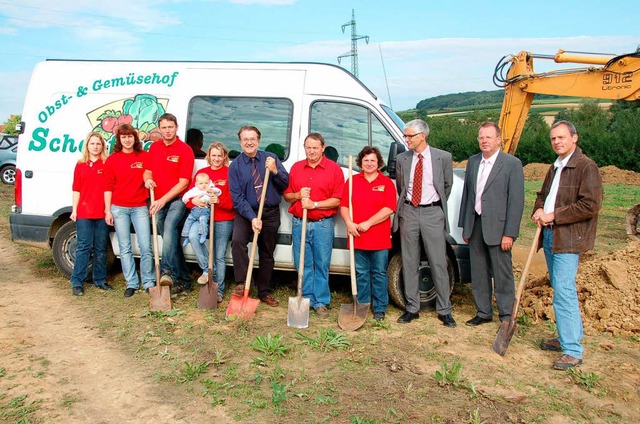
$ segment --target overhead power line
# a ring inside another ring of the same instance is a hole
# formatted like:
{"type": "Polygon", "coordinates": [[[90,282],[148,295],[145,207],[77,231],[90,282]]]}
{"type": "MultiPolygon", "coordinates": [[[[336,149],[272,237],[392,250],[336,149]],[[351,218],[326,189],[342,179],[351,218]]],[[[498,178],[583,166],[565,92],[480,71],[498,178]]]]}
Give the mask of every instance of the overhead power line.
{"type": "Polygon", "coordinates": [[[338,63],[341,63],[341,59],[347,57],[351,57],[351,72],[357,79],[358,75],[358,64],[357,41],[363,38],[368,45],[369,41],[369,36],[361,36],[357,35],[356,27],[355,12],[352,8],[352,20],[342,25],[342,32],[345,33],[345,28],[351,25],[351,50],[348,52],[341,55],[337,57],[338,63]]]}

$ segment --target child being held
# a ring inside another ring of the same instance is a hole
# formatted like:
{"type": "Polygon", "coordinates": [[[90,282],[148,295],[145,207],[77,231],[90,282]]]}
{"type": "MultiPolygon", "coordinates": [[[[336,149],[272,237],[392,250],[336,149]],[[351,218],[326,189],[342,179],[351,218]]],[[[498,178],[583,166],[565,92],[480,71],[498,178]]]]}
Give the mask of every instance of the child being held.
{"type": "Polygon", "coordinates": [[[213,189],[213,193],[217,196],[221,195],[221,190],[215,186],[208,175],[204,173],[196,174],[195,186],[184,194],[182,199],[185,204],[194,198],[198,197],[202,203],[206,203],[204,207],[195,206],[192,208],[185,222],[181,235],[184,239],[182,246],[185,247],[189,244],[189,232],[193,224],[197,223],[198,227],[199,241],[201,244],[205,242],[207,237],[210,215],[210,208],[208,204],[210,200],[209,191],[213,189]]]}

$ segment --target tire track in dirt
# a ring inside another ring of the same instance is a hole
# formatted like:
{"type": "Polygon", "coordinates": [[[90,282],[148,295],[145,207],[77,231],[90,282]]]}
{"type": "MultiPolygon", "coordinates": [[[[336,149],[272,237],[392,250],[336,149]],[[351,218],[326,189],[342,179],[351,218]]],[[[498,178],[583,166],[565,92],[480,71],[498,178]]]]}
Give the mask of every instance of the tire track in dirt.
{"type": "Polygon", "coordinates": [[[25,263],[9,240],[2,238],[0,242],[0,285],[3,295],[0,299],[0,321],[3,329],[0,335],[0,367],[4,368],[4,377],[0,378],[0,393],[4,393],[1,403],[6,404],[13,398],[26,395],[25,406],[35,401],[36,410],[31,417],[47,422],[82,423],[162,422],[209,423],[216,420],[229,421],[217,407],[215,414],[204,399],[188,394],[168,385],[154,382],[152,378],[153,370],[145,369],[134,361],[113,342],[100,336],[99,330],[87,322],[76,302],[87,302],[87,294],[82,298],[73,298],[69,289],[62,292],[55,281],[35,276],[31,270],[35,265],[29,261],[25,263]]]}

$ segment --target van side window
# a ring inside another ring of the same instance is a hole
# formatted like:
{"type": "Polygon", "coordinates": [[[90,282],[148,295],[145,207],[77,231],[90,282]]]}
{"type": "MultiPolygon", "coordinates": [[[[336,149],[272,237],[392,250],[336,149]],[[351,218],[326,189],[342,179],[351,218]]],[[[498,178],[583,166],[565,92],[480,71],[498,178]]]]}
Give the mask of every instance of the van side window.
{"type": "MultiPolygon", "coordinates": [[[[354,168],[356,156],[365,145],[378,146],[385,161],[388,156],[390,145],[395,140],[389,132],[375,115],[368,108],[358,105],[346,103],[323,101],[315,101],[311,107],[310,126],[310,132],[318,132],[322,134],[326,141],[325,155],[342,166],[348,166],[348,158],[351,154],[354,158],[354,168]]],[[[387,171],[385,166],[382,171],[387,171]]]]}
{"type": "Polygon", "coordinates": [[[287,158],[290,150],[293,104],[289,99],[277,98],[257,98],[206,96],[193,97],[189,104],[187,120],[187,128],[198,128],[204,134],[204,144],[202,148],[206,153],[210,144],[215,141],[222,141],[229,150],[231,159],[233,159],[232,152],[242,152],[238,141],[237,132],[242,126],[249,125],[257,126],[262,134],[260,148],[264,150],[267,146],[283,160],[287,158]]]}

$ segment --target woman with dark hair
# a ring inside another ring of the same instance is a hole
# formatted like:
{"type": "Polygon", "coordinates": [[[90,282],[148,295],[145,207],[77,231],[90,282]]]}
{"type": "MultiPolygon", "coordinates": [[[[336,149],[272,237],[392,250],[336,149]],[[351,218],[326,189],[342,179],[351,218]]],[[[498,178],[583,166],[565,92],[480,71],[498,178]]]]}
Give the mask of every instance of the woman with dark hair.
{"type": "MultiPolygon", "coordinates": [[[[206,174],[215,187],[222,192],[219,196],[211,189],[209,202],[215,204],[214,215],[214,281],[218,283],[218,302],[222,301],[225,287],[226,264],[225,259],[227,246],[232,234],[235,211],[232,201],[228,183],[229,157],[227,148],[222,142],[214,142],[208,148],[206,160],[210,166],[201,169],[196,173],[196,177],[200,174],[206,174]]],[[[208,280],[208,248],[206,243],[200,243],[198,229],[195,224],[189,231],[189,239],[197,259],[198,264],[203,273],[198,279],[198,284],[206,284],[208,280]]],[[[200,197],[193,197],[186,202],[187,208],[202,207],[209,207],[209,203],[201,201],[200,197]]],[[[196,180],[194,176],[190,187],[194,187],[196,180]]]]}
{"type": "Polygon", "coordinates": [[[143,183],[144,163],[148,153],[144,151],[137,130],[127,123],[119,126],[116,132],[116,143],[112,154],[105,164],[105,177],[106,183],[104,197],[107,224],[115,226],[119,247],[123,273],[127,283],[124,296],[130,298],[141,285],[136,271],[132,248],[130,227],[133,224],[140,251],[140,276],[145,290],[155,285],[155,274],[153,270],[153,256],[151,246],[151,228],[147,203],[149,193],[143,183]]]}
{"type": "Polygon", "coordinates": [[[104,221],[104,188],[103,169],[107,154],[107,148],[104,138],[98,132],[90,132],[85,139],[82,149],[82,157],[77,163],[74,171],[71,221],[76,221],[77,245],[73,273],[71,279],[73,295],[80,296],[84,295],[84,282],[88,273],[88,265],[91,254],[93,250],[93,284],[106,291],[111,289],[106,280],[106,253],[108,238],[108,228],[104,221]]]}
{"type": "Polygon", "coordinates": [[[396,210],[396,190],[392,180],[379,171],[384,165],[382,155],[377,147],[365,146],[358,155],[356,161],[357,166],[362,169],[361,173],[353,176],[352,202],[353,208],[353,221],[349,215],[349,185],[345,184],[341,202],[340,213],[347,226],[348,234],[353,235],[357,286],[359,303],[372,303],[375,321],[384,319],[388,303],[388,283],[386,271],[388,260],[388,250],[392,247],[391,236],[391,224],[390,217],[396,210]]]}

